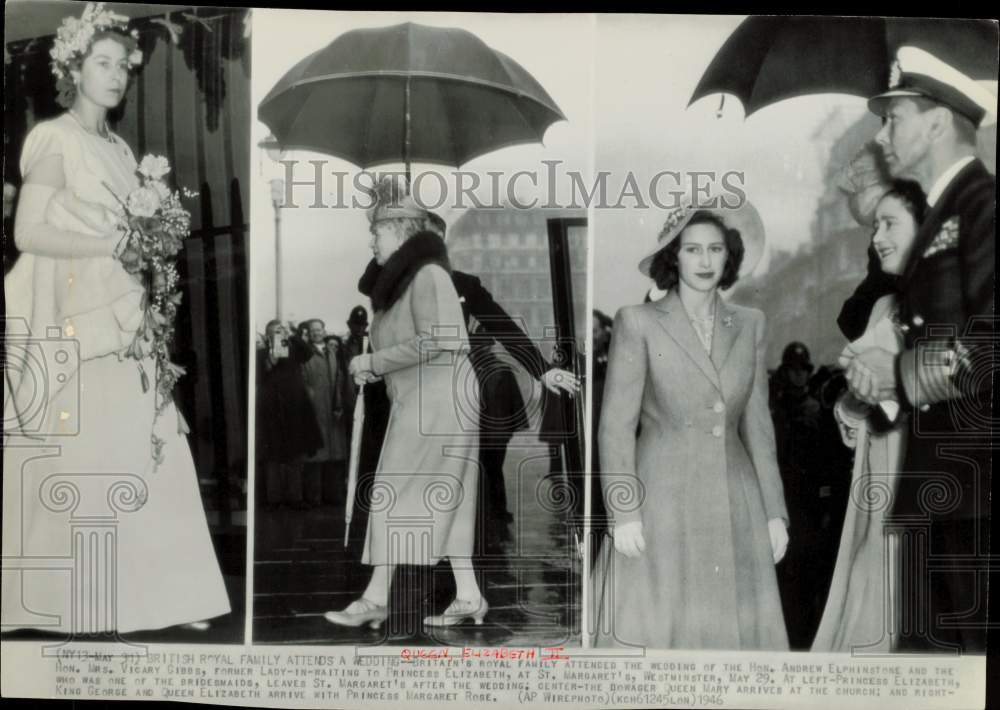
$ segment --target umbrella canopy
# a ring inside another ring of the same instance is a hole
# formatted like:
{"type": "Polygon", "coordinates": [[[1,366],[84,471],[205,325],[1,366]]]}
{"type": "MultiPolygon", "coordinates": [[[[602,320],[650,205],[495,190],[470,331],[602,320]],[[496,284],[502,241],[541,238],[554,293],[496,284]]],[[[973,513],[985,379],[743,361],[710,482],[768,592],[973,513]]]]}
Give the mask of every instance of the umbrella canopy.
{"type": "Polygon", "coordinates": [[[307,149],[340,157],[364,168],[392,162],[419,162],[458,166],[482,154],[511,145],[541,141],[549,124],[566,118],[542,86],[513,59],[493,49],[468,31],[406,23],[389,27],[350,31],[298,63],[275,85],[258,107],[258,118],[267,125],[284,149],[307,149]]]}
{"type": "Polygon", "coordinates": [[[998,68],[998,25],[989,21],[905,18],[774,16],[754,16],[743,21],[719,50],[696,88],[688,105],[709,94],[721,93],[734,95],[744,104],[746,116],[777,101],[810,94],[840,93],[871,97],[888,89],[889,70],[897,49],[903,45],[914,45],[931,52],[974,79],[996,81],[998,68]]]}

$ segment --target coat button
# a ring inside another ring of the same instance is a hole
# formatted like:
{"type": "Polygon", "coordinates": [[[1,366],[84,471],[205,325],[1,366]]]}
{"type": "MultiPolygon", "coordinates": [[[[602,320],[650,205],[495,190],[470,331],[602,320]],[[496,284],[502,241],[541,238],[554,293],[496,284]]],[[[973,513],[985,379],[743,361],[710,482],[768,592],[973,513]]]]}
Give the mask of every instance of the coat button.
{"type": "Polygon", "coordinates": [[[717,413],[722,413],[725,409],[725,404],[721,401],[717,401],[713,406],[713,410],[717,413]]]}
{"type": "Polygon", "coordinates": [[[924,319],[919,315],[914,315],[912,319],[913,325],[919,327],[924,324],[924,319]]]}
{"type": "Polygon", "coordinates": [[[715,426],[712,430],[712,435],[717,438],[721,438],[723,431],[722,427],[720,426],[715,426]]]}

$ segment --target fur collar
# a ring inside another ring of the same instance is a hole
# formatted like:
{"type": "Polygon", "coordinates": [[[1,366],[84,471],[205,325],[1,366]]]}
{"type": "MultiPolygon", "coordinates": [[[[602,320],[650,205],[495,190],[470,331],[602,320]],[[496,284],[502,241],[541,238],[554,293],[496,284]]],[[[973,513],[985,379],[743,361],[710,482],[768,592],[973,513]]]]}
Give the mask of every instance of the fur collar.
{"type": "Polygon", "coordinates": [[[371,299],[373,310],[379,312],[387,310],[401,297],[420,268],[431,263],[441,265],[450,275],[451,271],[446,245],[439,235],[426,231],[422,231],[410,237],[389,258],[384,266],[379,266],[375,260],[371,260],[358,284],[359,291],[371,299]]]}

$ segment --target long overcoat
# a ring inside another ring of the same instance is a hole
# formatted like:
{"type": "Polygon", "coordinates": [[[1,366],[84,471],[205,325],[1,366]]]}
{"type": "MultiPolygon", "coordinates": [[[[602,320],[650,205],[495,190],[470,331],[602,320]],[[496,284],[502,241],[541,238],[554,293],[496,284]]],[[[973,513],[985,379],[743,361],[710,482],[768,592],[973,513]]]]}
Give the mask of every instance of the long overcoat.
{"type": "Polygon", "coordinates": [[[345,414],[348,398],[346,391],[348,374],[342,365],[340,345],[335,339],[329,339],[321,351],[311,344],[309,356],[302,365],[302,378],[313,406],[317,423],[322,436],[323,445],[309,460],[310,462],[343,461],[348,457],[348,421],[345,414]]]}
{"type": "Polygon", "coordinates": [[[599,434],[602,478],[607,508],[617,524],[642,521],[646,550],[637,559],[615,552],[611,538],[606,538],[593,578],[597,616],[594,642],[599,646],[638,645],[659,648],[788,649],[768,529],[768,519],[788,519],[776,460],[773,427],[768,409],[763,312],[718,301],[711,356],[705,352],[675,290],[659,301],[620,309],[615,319],[599,434]]]}
{"type": "Polygon", "coordinates": [[[440,265],[431,262],[420,267],[401,296],[384,311],[376,311],[371,327],[373,372],[383,377],[391,404],[388,426],[371,493],[371,506],[362,560],[364,564],[435,564],[444,557],[468,557],[472,550],[478,477],[478,442],[479,384],[468,358],[468,337],[460,304],[449,273],[440,265]]]}

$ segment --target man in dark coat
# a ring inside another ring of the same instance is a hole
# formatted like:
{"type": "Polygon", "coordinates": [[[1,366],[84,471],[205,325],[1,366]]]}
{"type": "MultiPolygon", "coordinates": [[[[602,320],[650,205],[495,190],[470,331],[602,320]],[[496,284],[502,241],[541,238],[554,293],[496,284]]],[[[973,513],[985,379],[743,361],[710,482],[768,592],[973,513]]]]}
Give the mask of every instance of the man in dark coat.
{"type": "Polygon", "coordinates": [[[910,418],[906,452],[889,524],[900,532],[902,602],[899,647],[909,650],[984,652],[986,635],[986,586],[989,546],[989,495],[992,439],[992,374],[995,352],[994,340],[995,180],[975,156],[977,127],[995,112],[996,99],[969,78],[922,49],[902,47],[894,67],[890,91],[870,99],[869,108],[886,119],[876,139],[883,148],[892,176],[916,179],[926,192],[929,210],[915,238],[910,256],[898,285],[904,349],[897,357],[877,347],[857,355],[846,374],[853,393],[869,403],[896,398],[910,418]]]}
{"type": "Polygon", "coordinates": [[[302,375],[301,365],[308,357],[308,351],[300,341],[290,337],[280,321],[273,320],[266,325],[264,343],[257,349],[256,428],[256,456],[263,474],[261,496],[269,509],[285,504],[296,508],[304,506],[303,489],[303,473],[304,459],[314,454],[324,443],[302,375]]]}
{"type": "MultiPolygon", "coordinates": [[[[481,524],[485,522],[490,539],[507,534],[506,524],[514,520],[508,508],[503,472],[507,448],[514,433],[529,426],[528,414],[514,371],[498,356],[495,346],[499,345],[525,369],[533,379],[539,380],[549,392],[575,394],[579,388],[579,381],[573,373],[548,365],[538,348],[475,276],[459,271],[452,271],[452,280],[458,294],[469,333],[470,358],[481,388],[479,455],[483,480],[480,497],[481,524]]],[[[446,222],[436,214],[428,212],[427,228],[445,238],[446,222]]]]}
{"type": "Polygon", "coordinates": [[[549,367],[537,348],[483,286],[478,277],[454,270],[452,277],[469,331],[470,359],[481,388],[479,454],[484,479],[480,494],[481,508],[491,529],[502,535],[506,524],[514,520],[508,508],[503,475],[503,467],[507,447],[514,433],[527,428],[529,424],[528,412],[514,370],[500,358],[494,348],[499,343],[535,379],[541,378],[549,367]]]}
{"type": "Polygon", "coordinates": [[[315,318],[308,321],[308,356],[301,366],[303,380],[310,397],[324,445],[308,459],[303,473],[306,502],[313,505],[327,503],[338,504],[343,502],[346,489],[346,465],[349,449],[347,428],[351,425],[345,413],[349,407],[350,392],[354,389],[347,372],[347,364],[340,339],[327,333],[322,319],[315,318]]]}

